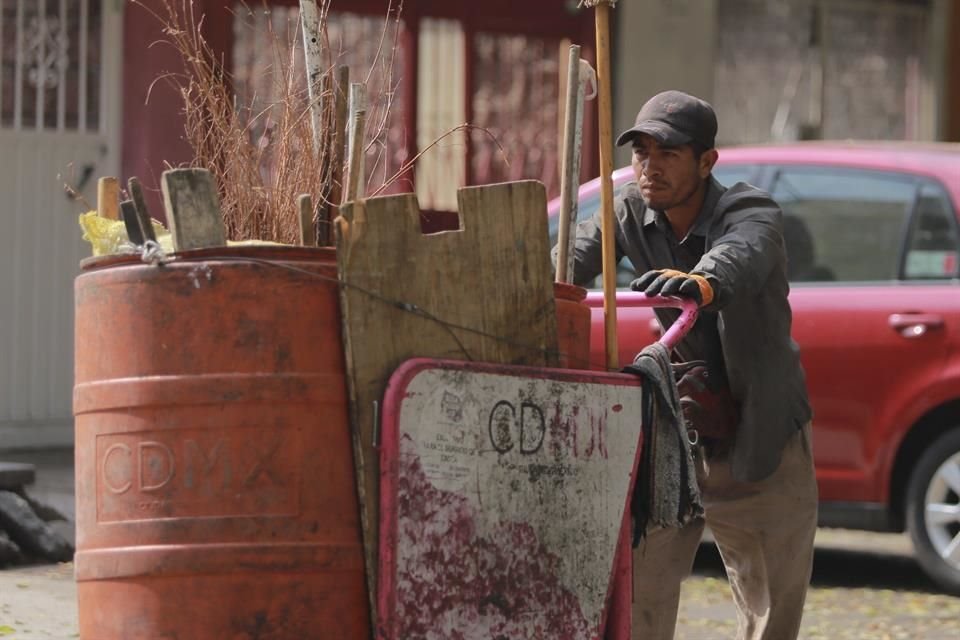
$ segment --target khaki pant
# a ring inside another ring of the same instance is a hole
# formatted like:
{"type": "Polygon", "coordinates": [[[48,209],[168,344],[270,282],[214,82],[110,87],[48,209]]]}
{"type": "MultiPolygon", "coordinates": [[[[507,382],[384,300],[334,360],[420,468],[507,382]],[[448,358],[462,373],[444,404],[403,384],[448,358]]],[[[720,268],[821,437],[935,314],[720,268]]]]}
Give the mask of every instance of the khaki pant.
{"type": "Polygon", "coordinates": [[[813,544],[817,520],[817,490],[810,443],[809,424],[787,443],[779,467],[771,476],[757,483],[742,483],[732,479],[729,464],[723,459],[705,459],[698,448],[698,479],[704,500],[705,517],[681,529],[659,529],[650,531],[633,554],[634,592],[632,639],[637,640],[671,640],[674,636],[682,580],[689,575],[705,524],[710,527],[724,562],[738,612],[738,640],[789,640],[797,638],[807,588],[812,568],[813,544]]]}

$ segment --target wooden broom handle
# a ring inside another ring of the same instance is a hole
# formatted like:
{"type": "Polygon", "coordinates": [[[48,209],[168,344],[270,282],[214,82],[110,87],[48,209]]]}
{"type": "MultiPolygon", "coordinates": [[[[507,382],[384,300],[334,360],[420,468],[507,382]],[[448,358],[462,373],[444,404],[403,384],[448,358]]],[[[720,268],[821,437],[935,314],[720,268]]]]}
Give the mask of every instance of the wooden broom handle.
{"type": "Polygon", "coordinates": [[[561,179],[561,201],[558,232],[556,274],[556,282],[573,283],[573,270],[570,266],[571,262],[571,236],[574,236],[572,214],[575,210],[578,195],[580,147],[577,143],[579,132],[581,113],[578,107],[582,101],[582,86],[580,82],[580,46],[572,45],[569,49],[564,116],[564,130],[562,142],[561,179]]]}
{"type": "Polygon", "coordinates": [[[610,3],[600,2],[595,9],[595,20],[597,55],[600,168],[601,187],[602,245],[602,277],[603,283],[606,366],[610,371],[619,369],[617,341],[616,302],[616,278],[617,270],[614,231],[612,174],[613,170],[612,149],[612,114],[610,77],[610,3]]]}
{"type": "Polygon", "coordinates": [[[118,178],[114,177],[101,177],[98,181],[98,188],[97,211],[99,217],[114,220],[120,220],[119,201],[120,190],[118,178]]]}

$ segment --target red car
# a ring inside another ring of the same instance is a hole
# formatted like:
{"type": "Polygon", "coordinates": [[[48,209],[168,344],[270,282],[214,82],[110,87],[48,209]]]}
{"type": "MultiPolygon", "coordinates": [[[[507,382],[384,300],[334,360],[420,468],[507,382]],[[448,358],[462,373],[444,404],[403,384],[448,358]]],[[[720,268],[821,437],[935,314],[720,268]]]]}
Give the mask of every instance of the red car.
{"type": "MultiPolygon", "coordinates": [[[[770,192],[783,209],[795,340],[799,343],[815,417],[813,442],[820,494],[821,526],[910,533],[920,565],[946,590],[960,594],[960,235],[960,144],[868,143],[814,143],[722,149],[714,175],[725,186],[743,180],[770,192]]],[[[620,363],[627,363],[660,333],[651,309],[635,306],[638,296],[626,287],[635,276],[632,265],[621,263],[618,275],[618,331],[620,363]]],[[[604,363],[602,295],[599,278],[587,299],[593,308],[592,361],[604,363]]],[[[593,214],[599,206],[599,180],[594,180],[580,188],[579,220],[593,214]]],[[[629,166],[614,173],[614,188],[634,178],[629,166]]],[[[551,234],[555,234],[558,199],[549,204],[551,234]]]]}

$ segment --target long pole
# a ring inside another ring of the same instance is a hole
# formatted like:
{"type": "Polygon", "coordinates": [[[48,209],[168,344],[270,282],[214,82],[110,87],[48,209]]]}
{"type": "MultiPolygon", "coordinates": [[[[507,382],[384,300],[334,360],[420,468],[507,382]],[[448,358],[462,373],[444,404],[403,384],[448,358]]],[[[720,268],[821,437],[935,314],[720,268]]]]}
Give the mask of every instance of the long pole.
{"type": "Polygon", "coordinates": [[[602,260],[606,365],[609,370],[619,369],[617,342],[616,307],[616,259],[614,237],[613,196],[612,174],[613,170],[612,153],[612,110],[610,56],[610,14],[611,6],[608,0],[602,0],[596,5],[595,20],[597,54],[600,170],[601,186],[602,246],[602,260]]]}
{"type": "Polygon", "coordinates": [[[348,168],[347,185],[344,196],[346,203],[364,197],[364,143],[366,112],[366,85],[362,83],[351,83],[349,98],[349,123],[347,155],[348,168]]]}
{"type": "MultiPolygon", "coordinates": [[[[612,174],[613,170],[612,149],[613,141],[610,54],[610,13],[614,0],[594,0],[590,2],[595,5],[595,23],[597,55],[600,175],[601,181],[601,241],[606,365],[609,370],[619,370],[616,315],[616,264],[612,174]]],[[[620,533],[613,577],[613,594],[606,638],[630,638],[632,625],[632,556],[629,513],[625,513],[620,533]]]]}
{"type": "Polygon", "coordinates": [[[572,238],[571,227],[575,224],[577,208],[576,194],[579,181],[579,160],[581,149],[581,118],[583,99],[583,87],[580,81],[580,47],[572,44],[569,49],[569,60],[567,69],[565,119],[561,173],[561,202],[558,235],[558,253],[556,269],[556,282],[572,283],[573,278],[571,242],[572,238]]]}
{"type": "Polygon", "coordinates": [[[321,82],[323,71],[322,51],[320,37],[320,17],[316,0],[300,0],[301,24],[307,76],[307,84],[310,108],[314,153],[320,153],[322,145],[323,123],[323,114],[321,82]]]}

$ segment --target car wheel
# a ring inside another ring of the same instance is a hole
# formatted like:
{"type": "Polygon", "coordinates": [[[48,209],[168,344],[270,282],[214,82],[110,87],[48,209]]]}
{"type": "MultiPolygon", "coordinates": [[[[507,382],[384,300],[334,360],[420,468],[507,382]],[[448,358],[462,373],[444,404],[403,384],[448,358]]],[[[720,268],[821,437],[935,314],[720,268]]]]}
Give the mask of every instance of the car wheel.
{"type": "Polygon", "coordinates": [[[960,428],[948,432],[936,440],[920,457],[911,475],[907,491],[907,526],[920,564],[927,574],[945,590],[960,596],[960,428]]]}

